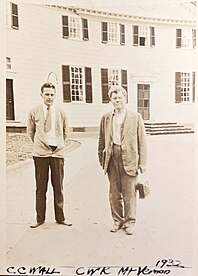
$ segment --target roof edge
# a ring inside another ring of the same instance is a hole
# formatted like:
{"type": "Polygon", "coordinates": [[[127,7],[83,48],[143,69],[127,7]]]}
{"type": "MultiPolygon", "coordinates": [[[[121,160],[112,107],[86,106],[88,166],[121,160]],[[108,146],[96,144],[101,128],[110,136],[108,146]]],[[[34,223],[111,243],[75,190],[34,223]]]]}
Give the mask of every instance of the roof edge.
{"type": "Polygon", "coordinates": [[[164,22],[168,23],[191,24],[196,24],[196,21],[194,20],[186,20],[176,19],[160,18],[154,17],[140,16],[130,15],[119,13],[110,12],[97,10],[93,9],[85,8],[81,8],[74,6],[67,6],[54,5],[46,4],[43,6],[60,9],[68,11],[73,12],[77,15],[84,14],[88,14],[100,16],[107,16],[120,18],[124,19],[137,20],[153,22],[164,23],[164,22]]]}

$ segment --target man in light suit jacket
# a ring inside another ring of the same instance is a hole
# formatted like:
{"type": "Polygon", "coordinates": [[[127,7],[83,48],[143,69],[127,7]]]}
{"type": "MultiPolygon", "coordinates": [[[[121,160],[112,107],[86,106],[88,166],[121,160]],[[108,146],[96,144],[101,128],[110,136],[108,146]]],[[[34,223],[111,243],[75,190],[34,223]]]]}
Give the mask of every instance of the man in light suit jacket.
{"type": "Polygon", "coordinates": [[[49,168],[51,171],[51,183],[53,187],[54,199],[55,220],[59,224],[70,226],[73,224],[70,221],[65,219],[63,208],[63,189],[64,167],[64,158],[65,146],[68,136],[68,124],[67,117],[64,111],[58,107],[54,105],[54,100],[56,96],[56,91],[55,86],[51,83],[44,83],[41,88],[41,96],[43,100],[43,103],[36,107],[30,110],[27,125],[27,132],[33,143],[33,158],[35,167],[36,189],[36,208],[37,216],[36,223],[31,225],[30,228],[35,228],[41,225],[45,222],[46,204],[46,197],[49,175],[49,168]]]}
{"type": "Polygon", "coordinates": [[[126,109],[126,100],[127,94],[124,88],[117,86],[113,86],[109,91],[109,97],[114,108],[113,112],[110,112],[104,115],[101,120],[99,133],[98,152],[99,161],[104,170],[105,174],[107,172],[110,185],[109,198],[112,216],[114,223],[110,230],[112,232],[117,232],[120,228],[124,228],[127,235],[132,235],[134,231],[134,227],[136,219],[136,187],[138,170],[142,173],[146,170],[146,135],[143,121],[140,113],[130,112],[126,109]]]}

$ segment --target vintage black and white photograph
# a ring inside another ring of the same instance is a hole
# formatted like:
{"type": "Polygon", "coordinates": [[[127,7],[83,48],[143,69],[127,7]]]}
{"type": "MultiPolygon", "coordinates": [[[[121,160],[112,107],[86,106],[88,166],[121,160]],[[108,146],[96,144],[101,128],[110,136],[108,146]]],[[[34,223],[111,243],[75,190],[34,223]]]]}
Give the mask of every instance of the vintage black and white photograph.
{"type": "Polygon", "coordinates": [[[5,0],[3,5],[5,20],[2,30],[3,44],[2,85],[5,89],[5,127],[2,133],[5,149],[3,163],[5,180],[3,186],[2,208],[1,232],[3,248],[0,275],[58,275],[62,276],[89,275],[131,276],[154,275],[189,276],[197,275],[197,209],[196,168],[197,154],[196,143],[197,91],[196,16],[197,2],[189,0],[59,0],[5,0]]]}

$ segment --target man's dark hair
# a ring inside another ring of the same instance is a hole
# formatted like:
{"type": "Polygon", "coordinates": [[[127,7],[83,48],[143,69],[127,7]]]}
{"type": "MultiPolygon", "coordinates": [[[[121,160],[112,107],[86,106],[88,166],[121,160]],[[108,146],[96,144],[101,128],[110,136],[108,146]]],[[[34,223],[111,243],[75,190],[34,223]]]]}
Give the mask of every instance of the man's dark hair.
{"type": "Polygon", "coordinates": [[[44,83],[41,87],[41,92],[43,93],[44,88],[50,88],[55,89],[55,87],[52,83],[48,82],[46,83],[44,83]]]}

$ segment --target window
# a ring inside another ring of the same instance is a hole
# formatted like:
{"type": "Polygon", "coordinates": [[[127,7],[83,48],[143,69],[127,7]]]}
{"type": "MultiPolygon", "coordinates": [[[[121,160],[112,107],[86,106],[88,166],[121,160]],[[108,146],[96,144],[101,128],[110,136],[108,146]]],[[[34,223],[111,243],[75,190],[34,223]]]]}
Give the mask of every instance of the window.
{"type": "Polygon", "coordinates": [[[69,17],[69,23],[70,37],[73,38],[81,38],[81,33],[80,22],[80,18],[73,17],[69,17]]]}
{"type": "Polygon", "coordinates": [[[193,48],[196,48],[196,30],[194,29],[192,30],[193,42],[193,48]]]}
{"type": "Polygon", "coordinates": [[[12,65],[11,58],[10,57],[6,57],[6,68],[7,70],[11,70],[12,69],[12,65]]]}
{"type": "Polygon", "coordinates": [[[83,80],[82,71],[82,67],[75,67],[71,66],[70,69],[71,87],[70,85],[71,93],[71,100],[74,101],[78,102],[80,101],[84,101],[83,88],[83,80]]]}
{"type": "Polygon", "coordinates": [[[107,103],[109,102],[109,98],[108,94],[109,88],[113,85],[121,85],[127,92],[127,70],[111,69],[102,68],[101,71],[101,75],[102,93],[102,103],[107,103]]]}
{"type": "Polygon", "coordinates": [[[176,29],[176,48],[195,48],[196,46],[196,30],[194,29],[176,29]]]}
{"type": "Polygon", "coordinates": [[[19,25],[18,10],[18,5],[17,5],[13,3],[11,3],[11,24],[12,28],[17,29],[19,29],[19,25]]]}
{"type": "Polygon", "coordinates": [[[110,87],[114,85],[119,85],[119,70],[113,69],[109,69],[108,74],[109,72],[108,82],[108,86],[110,87]]]}
{"type": "Polygon", "coordinates": [[[195,72],[191,73],[187,72],[176,72],[175,75],[175,101],[176,103],[187,102],[194,102],[195,100],[195,72]]]}
{"type": "Polygon", "coordinates": [[[141,117],[145,120],[149,120],[150,114],[150,84],[139,84],[137,85],[138,99],[138,112],[143,116],[141,117]]]}
{"type": "Polygon", "coordinates": [[[115,23],[108,23],[108,39],[109,43],[117,43],[118,39],[118,33],[117,24],[115,23]]]}
{"type": "Polygon", "coordinates": [[[139,25],[134,25],[133,28],[133,45],[136,46],[141,46],[154,47],[155,45],[155,28],[150,26],[142,26],[144,25],[137,26],[139,25]]]}
{"type": "Polygon", "coordinates": [[[87,67],[63,65],[62,68],[63,91],[63,98],[64,102],[81,102],[92,103],[92,81],[91,68],[87,67]]]}
{"type": "Polygon", "coordinates": [[[89,40],[88,26],[88,22],[87,19],[82,18],[75,16],[62,16],[62,32],[63,38],[69,38],[78,39],[89,40]]]}
{"type": "Polygon", "coordinates": [[[82,19],[82,26],[83,36],[83,40],[89,40],[88,24],[88,20],[83,18],[82,19]]]}
{"type": "Polygon", "coordinates": [[[121,43],[119,44],[124,45],[125,43],[125,25],[121,24],[114,23],[110,22],[102,22],[102,43],[116,44],[121,43]]]}

